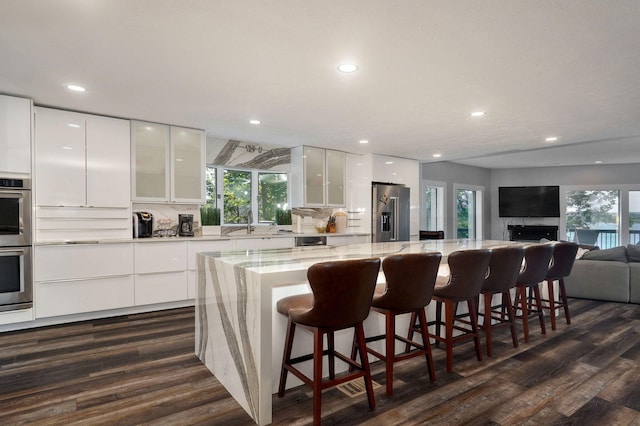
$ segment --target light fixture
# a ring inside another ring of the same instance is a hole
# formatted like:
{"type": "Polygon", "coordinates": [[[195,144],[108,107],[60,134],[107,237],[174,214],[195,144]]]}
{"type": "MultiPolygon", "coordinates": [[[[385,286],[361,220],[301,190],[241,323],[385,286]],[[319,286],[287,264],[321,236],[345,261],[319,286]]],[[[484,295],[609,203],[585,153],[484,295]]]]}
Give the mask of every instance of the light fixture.
{"type": "Polygon", "coordinates": [[[76,128],[80,128],[80,125],[72,123],[68,123],[67,126],[69,127],[76,128]]]}
{"type": "Polygon", "coordinates": [[[601,164],[602,162],[602,160],[599,160],[595,161],[595,164],[601,164]]]}
{"type": "Polygon", "coordinates": [[[342,72],[343,73],[350,73],[354,72],[358,70],[358,66],[354,64],[348,63],[344,63],[346,64],[342,64],[337,67],[338,71],[342,72]]]}
{"type": "Polygon", "coordinates": [[[473,117],[481,117],[487,114],[486,113],[485,111],[474,111],[473,113],[472,111],[470,115],[473,117]]]}
{"type": "Polygon", "coordinates": [[[66,87],[70,90],[78,92],[84,92],[87,90],[83,87],[78,85],[72,84],[68,84],[66,87]]]}
{"type": "Polygon", "coordinates": [[[360,140],[359,143],[362,144],[367,144],[370,142],[367,140],[360,140]]]}
{"type": "Polygon", "coordinates": [[[436,153],[432,155],[434,159],[435,158],[439,158],[443,155],[442,154],[436,153]]]}
{"type": "Polygon", "coordinates": [[[74,148],[67,146],[63,146],[62,149],[67,150],[71,150],[74,148]]]}
{"type": "Polygon", "coordinates": [[[558,140],[558,137],[552,136],[554,137],[549,137],[545,138],[545,141],[548,142],[554,142],[558,140]]]}
{"type": "Polygon", "coordinates": [[[386,161],[385,164],[389,164],[387,165],[393,164],[393,161],[386,161]]]}
{"type": "Polygon", "coordinates": [[[261,121],[256,119],[251,119],[253,120],[249,120],[249,123],[253,125],[257,125],[261,124],[261,121]]]}

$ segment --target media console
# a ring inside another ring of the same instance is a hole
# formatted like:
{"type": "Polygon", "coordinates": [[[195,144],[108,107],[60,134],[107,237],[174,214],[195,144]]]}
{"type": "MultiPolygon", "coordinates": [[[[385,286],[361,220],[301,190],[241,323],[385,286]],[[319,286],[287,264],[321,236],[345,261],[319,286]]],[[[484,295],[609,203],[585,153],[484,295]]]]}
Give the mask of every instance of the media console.
{"type": "Polygon", "coordinates": [[[558,226],[553,226],[533,225],[529,226],[525,225],[508,225],[509,235],[509,239],[512,241],[538,241],[543,238],[550,240],[558,240],[558,226]]]}

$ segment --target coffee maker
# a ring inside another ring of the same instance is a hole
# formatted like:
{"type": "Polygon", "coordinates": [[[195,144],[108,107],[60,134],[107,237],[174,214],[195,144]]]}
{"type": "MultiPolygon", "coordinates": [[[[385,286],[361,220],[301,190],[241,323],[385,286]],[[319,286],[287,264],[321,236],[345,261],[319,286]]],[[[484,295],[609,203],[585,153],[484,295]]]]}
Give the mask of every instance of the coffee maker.
{"type": "Polygon", "coordinates": [[[178,232],[179,236],[183,236],[192,237],[194,236],[193,221],[193,214],[179,214],[178,228],[178,232]]]}
{"type": "Polygon", "coordinates": [[[133,238],[148,238],[152,237],[153,233],[153,215],[148,212],[134,212],[133,217],[133,238]]]}

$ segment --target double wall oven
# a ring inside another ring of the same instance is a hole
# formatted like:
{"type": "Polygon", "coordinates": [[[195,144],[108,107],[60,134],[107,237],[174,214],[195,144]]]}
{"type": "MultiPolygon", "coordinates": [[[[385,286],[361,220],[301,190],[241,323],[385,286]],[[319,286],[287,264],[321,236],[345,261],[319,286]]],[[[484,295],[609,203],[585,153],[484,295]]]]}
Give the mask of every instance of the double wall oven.
{"type": "Polygon", "coordinates": [[[32,260],[31,203],[31,180],[27,178],[5,178],[0,176],[0,311],[31,308],[33,299],[32,260]]]}

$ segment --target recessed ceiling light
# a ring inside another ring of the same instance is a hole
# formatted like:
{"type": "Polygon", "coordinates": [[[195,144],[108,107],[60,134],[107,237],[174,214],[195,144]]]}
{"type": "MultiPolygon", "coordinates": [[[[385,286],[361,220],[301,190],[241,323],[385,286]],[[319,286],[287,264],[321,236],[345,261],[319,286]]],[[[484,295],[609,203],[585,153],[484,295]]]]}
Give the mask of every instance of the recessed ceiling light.
{"type": "Polygon", "coordinates": [[[367,144],[370,142],[367,140],[360,140],[359,143],[362,144],[367,144]]]}
{"type": "Polygon", "coordinates": [[[554,142],[558,140],[558,137],[548,137],[544,139],[546,140],[544,141],[549,142],[554,142]]]}
{"type": "Polygon", "coordinates": [[[385,164],[393,164],[393,161],[386,161],[385,164]]]}
{"type": "Polygon", "coordinates": [[[251,119],[253,120],[249,120],[249,123],[253,125],[257,125],[261,124],[261,121],[256,119],[251,119]]]}
{"type": "Polygon", "coordinates": [[[87,90],[83,87],[78,85],[71,84],[68,84],[66,87],[70,90],[78,92],[84,92],[87,90]]]}
{"type": "Polygon", "coordinates": [[[69,126],[67,127],[78,128],[81,126],[78,124],[70,123],[66,124],[69,126]]]}
{"type": "Polygon", "coordinates": [[[345,73],[350,73],[354,72],[358,70],[358,66],[354,64],[349,63],[345,63],[338,66],[338,71],[345,73]]]}
{"type": "Polygon", "coordinates": [[[602,162],[602,160],[599,160],[595,161],[595,164],[601,164],[602,162]]]}
{"type": "Polygon", "coordinates": [[[442,154],[436,153],[434,155],[433,153],[433,158],[439,158],[443,155],[442,154]]]}
{"type": "Polygon", "coordinates": [[[474,111],[473,113],[472,111],[470,115],[473,117],[480,117],[486,115],[486,112],[482,111],[474,111]]]}

